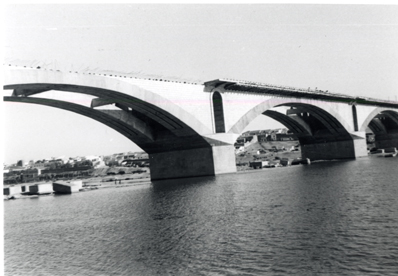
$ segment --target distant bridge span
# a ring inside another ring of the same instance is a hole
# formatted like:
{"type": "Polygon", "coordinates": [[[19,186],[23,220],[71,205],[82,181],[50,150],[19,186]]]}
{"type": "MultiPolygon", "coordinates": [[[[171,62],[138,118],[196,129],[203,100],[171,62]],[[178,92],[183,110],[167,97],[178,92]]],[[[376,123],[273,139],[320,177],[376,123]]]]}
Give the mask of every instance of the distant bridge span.
{"type": "Polygon", "coordinates": [[[199,84],[161,79],[144,79],[121,75],[67,72],[34,68],[22,68],[6,66],[4,90],[13,90],[12,96],[4,96],[5,101],[19,102],[39,104],[64,109],[92,118],[114,129],[138,145],[149,154],[152,180],[221,174],[236,171],[234,147],[233,145],[248,124],[258,116],[265,115],[277,120],[291,130],[299,139],[302,150],[302,157],[313,160],[348,159],[367,155],[365,130],[369,127],[375,135],[378,147],[398,147],[398,103],[366,98],[355,97],[316,90],[314,91],[242,81],[219,79],[199,84]],[[52,90],[78,93],[93,96],[90,106],[33,96],[52,90]],[[284,114],[270,109],[281,106],[288,108],[284,114]],[[110,105],[117,106],[117,111],[114,107],[106,109],[110,105]]]}

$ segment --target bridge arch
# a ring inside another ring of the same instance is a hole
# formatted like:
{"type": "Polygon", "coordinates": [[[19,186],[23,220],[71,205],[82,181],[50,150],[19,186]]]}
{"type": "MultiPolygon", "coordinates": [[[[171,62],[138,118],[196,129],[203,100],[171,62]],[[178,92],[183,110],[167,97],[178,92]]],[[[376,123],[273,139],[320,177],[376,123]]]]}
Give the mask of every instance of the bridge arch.
{"type": "Polygon", "coordinates": [[[315,101],[294,100],[287,98],[282,99],[278,98],[264,101],[245,114],[230,130],[231,133],[239,131],[240,132],[249,124],[251,120],[262,114],[272,118],[284,125],[296,135],[299,141],[301,148],[302,158],[308,158],[312,160],[352,159],[358,155],[356,151],[356,141],[350,133],[350,126],[338,112],[331,107],[326,105],[321,107],[317,106],[315,101]],[[287,114],[271,110],[270,108],[283,106],[292,108],[287,110],[287,114]]]}
{"type": "Polygon", "coordinates": [[[277,99],[269,99],[264,101],[256,106],[250,110],[243,116],[230,128],[229,133],[242,133],[245,127],[254,119],[268,110],[275,107],[284,106],[297,107],[301,108],[306,111],[315,115],[324,124],[333,132],[337,131],[342,132],[350,130],[350,126],[342,116],[338,112],[338,111],[326,105],[322,105],[322,108],[318,107],[316,101],[312,101],[296,99],[284,98],[279,98],[277,99]]]}
{"type": "Polygon", "coordinates": [[[13,97],[27,97],[51,90],[79,93],[99,97],[93,101],[92,107],[100,106],[99,102],[108,104],[114,103],[121,107],[127,105],[131,108],[158,122],[171,131],[178,133],[187,132],[203,134],[212,132],[209,129],[191,114],[169,100],[157,94],[156,91],[151,91],[130,83],[127,78],[123,79],[114,77],[107,77],[92,75],[85,75],[38,69],[36,70],[13,69],[9,70],[5,70],[5,80],[4,89],[14,89],[13,97]]]}
{"type": "Polygon", "coordinates": [[[398,112],[394,110],[388,108],[384,108],[378,107],[368,114],[361,127],[364,132],[368,128],[373,132],[374,138],[373,142],[370,143],[372,144],[367,146],[370,148],[375,147],[380,149],[393,148],[398,148],[398,112]]]}
{"type": "MultiPolygon", "coordinates": [[[[206,137],[212,130],[201,121],[195,118],[196,114],[191,113],[172,101],[155,92],[160,83],[153,81],[149,84],[142,80],[127,80],[130,78],[91,75],[74,73],[65,73],[49,70],[11,69],[5,71],[4,90],[13,90],[12,97],[4,97],[5,100],[10,101],[32,103],[55,107],[81,114],[108,125],[132,141],[149,154],[151,176],[151,180],[212,175],[236,171],[232,145],[221,143],[215,143],[214,139],[206,137]],[[52,99],[36,98],[32,96],[51,90],[65,92],[73,92],[96,97],[89,107],[52,99]],[[114,110],[94,109],[103,105],[114,104],[121,110],[114,110]]],[[[172,85],[167,89],[178,86],[172,85]]]]}
{"type": "Polygon", "coordinates": [[[153,133],[150,132],[146,129],[139,126],[133,129],[130,124],[124,120],[126,118],[116,118],[110,114],[105,113],[100,110],[92,109],[81,105],[63,101],[50,99],[30,97],[4,97],[4,101],[9,102],[17,102],[22,103],[37,104],[60,109],[68,111],[87,117],[104,124],[109,127],[115,130],[145,150],[145,145],[150,143],[154,141],[153,133]]]}
{"type": "Polygon", "coordinates": [[[383,113],[389,114],[398,120],[398,112],[384,107],[378,107],[368,114],[368,115],[362,124],[360,128],[360,131],[366,131],[366,129],[369,125],[370,123],[378,114],[383,113]]]}
{"type": "Polygon", "coordinates": [[[302,139],[312,137],[312,131],[304,124],[302,124],[293,119],[286,115],[279,112],[274,111],[270,110],[268,110],[264,112],[263,111],[263,115],[267,116],[277,121],[283,125],[287,128],[300,139],[302,139]]]}

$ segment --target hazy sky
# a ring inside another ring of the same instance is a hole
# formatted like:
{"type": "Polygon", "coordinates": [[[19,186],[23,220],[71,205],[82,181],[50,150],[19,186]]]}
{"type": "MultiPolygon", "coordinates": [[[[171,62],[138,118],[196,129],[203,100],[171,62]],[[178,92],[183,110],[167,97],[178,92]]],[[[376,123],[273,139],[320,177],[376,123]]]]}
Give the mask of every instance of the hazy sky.
{"type": "MultiPolygon", "coordinates": [[[[230,4],[182,5],[135,5],[131,4],[107,5],[22,5],[6,5],[5,18],[5,63],[34,65],[38,64],[60,69],[112,71],[204,81],[220,78],[239,79],[306,88],[310,87],[340,93],[395,100],[398,93],[398,5],[262,5],[258,4],[234,5],[230,4]]],[[[115,131],[93,120],[70,112],[48,107],[25,104],[3,103],[5,139],[4,163],[14,163],[19,159],[27,160],[61,156],[100,155],[140,149],[131,142],[115,131]]],[[[257,120],[250,129],[271,128],[277,125],[268,120],[257,120]]]]}

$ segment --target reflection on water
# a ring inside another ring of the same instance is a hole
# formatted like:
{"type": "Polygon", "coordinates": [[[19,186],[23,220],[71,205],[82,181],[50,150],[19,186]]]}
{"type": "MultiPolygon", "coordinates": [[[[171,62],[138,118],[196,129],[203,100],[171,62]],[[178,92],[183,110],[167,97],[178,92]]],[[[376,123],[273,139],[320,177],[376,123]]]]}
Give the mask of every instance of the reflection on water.
{"type": "Polygon", "coordinates": [[[396,273],[398,253],[398,209],[397,158],[366,158],[353,161],[316,163],[309,166],[299,166],[200,178],[159,181],[147,185],[90,191],[66,196],[52,196],[4,202],[5,210],[5,265],[6,275],[327,275],[384,275],[396,273]]]}

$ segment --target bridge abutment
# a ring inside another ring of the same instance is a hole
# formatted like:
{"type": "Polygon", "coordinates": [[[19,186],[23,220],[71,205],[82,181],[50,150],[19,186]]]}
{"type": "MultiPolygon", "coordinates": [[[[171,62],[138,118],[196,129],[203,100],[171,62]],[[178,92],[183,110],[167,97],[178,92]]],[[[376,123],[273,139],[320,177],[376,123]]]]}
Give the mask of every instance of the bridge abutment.
{"type": "Polygon", "coordinates": [[[220,174],[231,173],[236,172],[234,148],[232,145],[225,145],[221,146],[216,146],[172,151],[155,153],[149,154],[150,162],[151,180],[155,180],[192,177],[207,176],[212,176],[220,174]]]}

